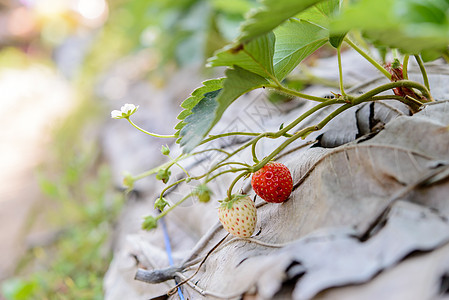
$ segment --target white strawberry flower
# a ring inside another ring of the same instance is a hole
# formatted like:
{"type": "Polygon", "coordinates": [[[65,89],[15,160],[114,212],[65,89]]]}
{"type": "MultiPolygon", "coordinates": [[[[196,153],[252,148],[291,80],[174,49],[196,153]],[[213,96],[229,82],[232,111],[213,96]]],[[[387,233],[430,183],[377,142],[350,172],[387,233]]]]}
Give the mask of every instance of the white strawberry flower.
{"type": "Polygon", "coordinates": [[[118,110],[113,110],[111,113],[111,118],[118,119],[127,118],[129,117],[136,112],[139,107],[140,106],[136,106],[133,104],[126,104],[121,107],[120,111],[118,110]]]}

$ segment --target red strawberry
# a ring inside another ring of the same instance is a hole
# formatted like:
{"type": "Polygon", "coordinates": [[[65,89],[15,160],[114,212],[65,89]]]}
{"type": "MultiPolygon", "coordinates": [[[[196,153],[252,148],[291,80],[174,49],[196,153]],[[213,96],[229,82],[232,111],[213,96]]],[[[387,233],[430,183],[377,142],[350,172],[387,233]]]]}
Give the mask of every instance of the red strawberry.
{"type": "Polygon", "coordinates": [[[240,237],[246,238],[251,236],[255,229],[257,219],[256,212],[256,208],[254,203],[249,196],[242,195],[233,195],[233,198],[229,201],[223,201],[221,205],[218,209],[218,215],[221,222],[225,230],[235,236],[240,237]]]}
{"type": "Polygon", "coordinates": [[[293,187],[293,183],[291,174],[288,168],[284,164],[276,162],[270,162],[262,168],[253,174],[251,182],[253,189],[257,195],[263,199],[268,202],[277,203],[282,203],[288,198],[291,193],[293,187]]]}

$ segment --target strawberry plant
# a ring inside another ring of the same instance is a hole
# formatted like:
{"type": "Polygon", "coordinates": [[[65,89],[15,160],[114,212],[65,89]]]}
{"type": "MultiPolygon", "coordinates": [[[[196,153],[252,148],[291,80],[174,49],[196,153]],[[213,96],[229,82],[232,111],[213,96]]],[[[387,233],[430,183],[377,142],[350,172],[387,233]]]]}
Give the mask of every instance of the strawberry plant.
{"type": "MultiPolygon", "coordinates": [[[[358,1],[318,0],[293,1],[289,0],[263,0],[260,6],[249,14],[242,25],[237,39],[214,54],[207,62],[208,67],[225,67],[224,77],[205,81],[181,105],[183,109],[178,117],[179,121],[173,135],[160,135],[151,133],[139,127],[130,120],[137,109],[126,104],[121,111],[113,112],[112,117],[127,119],[133,126],[147,134],[162,138],[175,138],[184,152],[159,167],[138,175],[126,175],[124,182],[129,189],[136,180],[155,174],[157,179],[167,183],[167,187],[161,191],[158,203],[165,203],[162,198],[168,190],[184,182],[198,182],[199,187],[168,208],[164,205],[156,205],[163,212],[157,216],[150,216],[145,219],[143,228],[150,229],[156,226],[159,219],[190,197],[198,197],[201,202],[208,201],[213,192],[207,188],[207,184],[225,174],[231,173],[236,174],[227,191],[227,196],[219,210],[223,223],[223,212],[236,204],[235,198],[249,200],[234,195],[236,183],[253,175],[253,186],[256,193],[269,202],[281,202],[287,200],[293,185],[288,169],[271,163],[286,147],[316,131],[320,130],[341,113],[363,103],[384,100],[397,100],[408,106],[411,113],[415,113],[428,103],[434,101],[431,93],[424,62],[442,58],[449,61],[449,2],[445,0],[362,0],[358,1]],[[257,89],[269,89],[290,97],[297,97],[317,104],[288,124],[283,124],[277,132],[229,132],[211,135],[210,131],[220,120],[227,108],[244,94],[257,89]],[[332,47],[337,57],[339,76],[339,88],[332,92],[335,97],[331,99],[304,93],[286,84],[294,69],[301,65],[321,47],[332,47]],[[361,94],[346,93],[341,56],[342,49],[351,48],[362,56],[389,81],[361,94]],[[170,169],[176,166],[181,167],[179,162],[190,157],[200,155],[206,152],[218,152],[224,156],[216,162],[203,174],[194,175],[183,169],[185,177],[170,184],[170,169]],[[231,136],[243,136],[250,139],[232,152],[210,147],[210,142],[231,136]],[[256,157],[257,147],[260,141],[278,139],[282,141],[279,146],[263,158],[256,157]],[[422,82],[410,80],[407,72],[410,58],[416,60],[422,74],[422,82]],[[322,119],[315,118],[315,125],[304,127],[303,122],[325,108],[332,108],[331,112],[322,119]],[[235,156],[246,149],[251,149],[253,164],[235,160],[235,156]],[[280,178],[281,182],[279,189],[267,181],[271,178],[280,178]],[[262,179],[258,177],[269,168],[271,175],[262,179]],[[392,91],[392,95],[384,95],[385,91],[392,91]]],[[[235,230],[228,230],[238,236],[235,230]]]]}

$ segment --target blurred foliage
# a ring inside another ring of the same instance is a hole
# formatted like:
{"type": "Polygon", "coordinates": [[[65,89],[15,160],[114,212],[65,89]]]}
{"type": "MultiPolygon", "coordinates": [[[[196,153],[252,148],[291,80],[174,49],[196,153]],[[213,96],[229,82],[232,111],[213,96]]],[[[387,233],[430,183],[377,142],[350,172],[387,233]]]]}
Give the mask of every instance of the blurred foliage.
{"type": "Polygon", "coordinates": [[[449,0],[361,0],[347,7],[333,22],[331,27],[333,32],[344,32],[356,28],[362,31],[366,37],[375,42],[385,46],[398,49],[405,53],[416,54],[426,51],[437,52],[441,53],[447,50],[449,40],[449,0]]]}
{"type": "Polygon", "coordinates": [[[55,229],[54,236],[44,244],[33,246],[22,260],[16,271],[16,275],[0,285],[0,295],[9,300],[32,299],[103,299],[102,283],[112,255],[110,245],[112,226],[117,217],[123,202],[122,196],[112,191],[110,170],[101,161],[95,134],[98,127],[99,106],[93,95],[96,84],[101,77],[116,61],[143,51],[151,52],[154,67],[148,71],[169,75],[176,68],[192,64],[201,65],[216,51],[237,37],[239,24],[244,20],[244,14],[256,5],[256,0],[109,0],[109,18],[101,28],[94,29],[83,26],[73,11],[61,11],[59,15],[40,15],[30,12],[29,16],[36,16],[35,27],[28,36],[29,40],[12,41],[10,46],[3,44],[0,50],[0,67],[26,68],[35,63],[42,63],[56,67],[52,60],[55,54],[66,40],[90,30],[91,43],[72,80],[76,91],[79,104],[76,110],[60,127],[54,134],[52,146],[48,153],[49,160],[38,171],[42,192],[54,202],[37,208],[34,216],[30,217],[27,225],[30,230],[38,220],[43,219],[55,229]]]}
{"type": "Polygon", "coordinates": [[[150,50],[157,61],[156,71],[160,72],[173,66],[180,67],[190,64],[201,64],[217,50],[221,48],[237,36],[240,24],[244,19],[244,14],[255,5],[256,0],[234,0],[230,1],[218,0],[150,0],[146,1],[138,0],[110,0],[110,15],[107,22],[98,35],[86,62],[86,66],[92,73],[97,74],[99,70],[108,66],[117,59],[141,50],[150,50]]]}
{"type": "MultiPolygon", "coordinates": [[[[22,51],[14,47],[5,47],[0,52],[0,68],[13,68],[17,69],[26,68],[37,62],[37,58],[32,58],[27,55],[22,51]]],[[[51,60],[43,58],[39,58],[39,63],[42,64],[51,65],[51,60]]]]}
{"type": "Polygon", "coordinates": [[[3,282],[1,291],[4,297],[9,300],[34,299],[103,299],[102,281],[111,259],[111,232],[123,202],[123,195],[113,191],[110,169],[101,161],[95,136],[85,135],[95,124],[96,113],[89,104],[89,111],[83,105],[55,132],[54,147],[49,153],[50,160],[39,169],[39,174],[41,189],[48,198],[53,199],[53,204],[40,206],[34,215],[30,216],[28,227],[34,226],[37,218],[42,218],[50,222],[55,231],[49,242],[31,248],[18,266],[15,277],[3,282]]]}

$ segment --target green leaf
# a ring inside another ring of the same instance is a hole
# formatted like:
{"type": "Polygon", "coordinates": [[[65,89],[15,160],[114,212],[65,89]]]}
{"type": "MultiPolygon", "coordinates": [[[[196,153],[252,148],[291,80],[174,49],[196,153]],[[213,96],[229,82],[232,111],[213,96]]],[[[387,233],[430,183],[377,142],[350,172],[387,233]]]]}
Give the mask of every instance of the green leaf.
{"type": "Polygon", "coordinates": [[[208,60],[208,66],[216,67],[217,66],[226,66],[231,67],[235,65],[266,78],[274,75],[273,64],[273,58],[275,43],[275,35],[271,32],[267,34],[257,38],[246,44],[230,45],[221,50],[213,57],[208,60]]]}
{"type": "MultiPolygon", "coordinates": [[[[179,130],[183,128],[186,124],[184,121],[188,116],[192,114],[192,110],[204,97],[205,93],[221,90],[224,78],[220,79],[215,79],[204,81],[202,86],[193,91],[190,97],[183,101],[181,107],[185,109],[178,115],[177,119],[182,121],[175,126],[175,130],[178,130],[175,135],[179,137],[179,130]]],[[[180,142],[179,138],[177,142],[180,142]]]]}
{"type": "Polygon", "coordinates": [[[320,27],[328,28],[331,20],[330,17],[334,15],[338,11],[339,5],[340,0],[328,0],[326,1],[320,2],[307,9],[296,16],[296,18],[310,22],[322,26],[320,27]]]}
{"type": "Polygon", "coordinates": [[[215,79],[204,81],[202,86],[193,91],[190,97],[185,100],[181,105],[181,107],[185,108],[186,110],[190,110],[200,102],[203,98],[205,93],[212,92],[210,91],[215,91],[222,88],[222,83],[224,78],[220,78],[222,79],[215,79]]]}
{"type": "Polygon", "coordinates": [[[331,34],[329,37],[329,41],[331,45],[335,48],[339,48],[343,41],[347,33],[346,32],[342,34],[331,34]]]}
{"type": "Polygon", "coordinates": [[[216,124],[219,120],[229,105],[242,95],[250,91],[264,86],[270,83],[264,78],[256,74],[235,66],[234,69],[228,69],[225,74],[226,74],[226,78],[223,84],[223,89],[217,100],[219,105],[215,114],[215,118],[212,126],[216,124]]]}
{"type": "Polygon", "coordinates": [[[227,69],[226,73],[226,77],[223,82],[223,89],[209,92],[203,95],[205,96],[191,110],[192,114],[185,118],[184,125],[180,128],[178,141],[181,145],[185,153],[191,152],[204,138],[219,120],[230,104],[243,94],[250,91],[270,83],[263,77],[239,67],[235,65],[234,69],[227,69]]]}
{"type": "Polygon", "coordinates": [[[275,30],[276,39],[275,52],[273,62],[276,76],[280,81],[293,70],[301,61],[327,42],[328,38],[328,31],[321,27],[306,21],[291,19],[275,30]]]}
{"type": "Polygon", "coordinates": [[[242,15],[246,13],[250,10],[252,6],[250,2],[245,0],[214,0],[210,1],[212,6],[216,9],[229,14],[238,14],[242,15]]]}
{"type": "Polygon", "coordinates": [[[179,140],[180,144],[184,149],[182,150],[186,153],[190,152],[191,150],[199,144],[210,130],[215,116],[215,112],[218,106],[218,103],[216,99],[219,94],[221,90],[217,90],[204,94],[204,98],[192,109],[192,114],[186,117],[185,122],[185,126],[182,127],[179,132],[179,140]]]}
{"type": "Polygon", "coordinates": [[[240,42],[246,42],[269,32],[281,24],[285,21],[317,3],[324,1],[322,0],[304,0],[300,1],[284,0],[262,0],[262,6],[252,11],[247,19],[243,24],[241,30],[241,34],[238,40],[240,42]]]}
{"type": "Polygon", "coordinates": [[[432,50],[443,51],[449,43],[449,18],[446,17],[449,10],[449,1],[443,0],[361,0],[347,7],[331,24],[331,34],[343,33],[352,29],[356,29],[360,30],[368,37],[375,42],[390,47],[400,49],[403,53],[416,54],[422,51],[432,50]]]}
{"type": "Polygon", "coordinates": [[[422,61],[427,62],[433,61],[441,57],[441,53],[440,51],[436,51],[429,49],[430,50],[425,50],[421,52],[422,61]]]}

